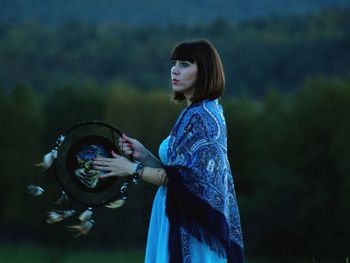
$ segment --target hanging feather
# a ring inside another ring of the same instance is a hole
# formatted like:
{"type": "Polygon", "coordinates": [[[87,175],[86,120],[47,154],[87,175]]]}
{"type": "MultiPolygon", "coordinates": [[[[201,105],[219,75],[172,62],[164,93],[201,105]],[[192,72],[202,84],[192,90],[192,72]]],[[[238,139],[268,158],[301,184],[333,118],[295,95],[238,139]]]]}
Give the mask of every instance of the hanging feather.
{"type": "Polygon", "coordinates": [[[38,196],[43,194],[44,193],[44,189],[39,186],[33,185],[28,185],[27,188],[28,192],[34,196],[38,196]]]}
{"type": "Polygon", "coordinates": [[[111,202],[105,205],[105,207],[112,209],[115,209],[120,207],[124,205],[126,201],[125,199],[118,199],[116,200],[111,202]]]}
{"type": "Polygon", "coordinates": [[[110,202],[104,206],[108,208],[115,209],[120,207],[124,205],[127,199],[127,192],[130,179],[128,181],[124,182],[120,190],[120,198],[110,202]]]}
{"type": "Polygon", "coordinates": [[[89,208],[80,214],[79,219],[82,223],[83,222],[90,220],[92,217],[93,211],[92,213],[92,209],[90,206],[89,208]]]}
{"type": "Polygon", "coordinates": [[[77,234],[76,233],[75,237],[80,237],[82,235],[87,235],[93,226],[94,222],[93,220],[87,220],[89,221],[85,221],[78,225],[68,226],[67,228],[71,230],[76,232],[77,234]]]}
{"type": "Polygon", "coordinates": [[[48,219],[45,221],[49,224],[51,224],[59,222],[67,218],[72,216],[75,212],[74,210],[63,210],[65,211],[57,210],[50,210],[52,211],[48,211],[48,219]]]}
{"type": "Polygon", "coordinates": [[[57,158],[58,153],[56,149],[54,149],[49,152],[50,153],[45,154],[41,163],[35,164],[35,166],[39,167],[44,171],[51,167],[51,166],[56,158],[57,158]]]}
{"type": "Polygon", "coordinates": [[[62,192],[62,193],[58,200],[53,203],[56,205],[61,205],[68,201],[68,197],[66,193],[63,191],[62,192]]]}

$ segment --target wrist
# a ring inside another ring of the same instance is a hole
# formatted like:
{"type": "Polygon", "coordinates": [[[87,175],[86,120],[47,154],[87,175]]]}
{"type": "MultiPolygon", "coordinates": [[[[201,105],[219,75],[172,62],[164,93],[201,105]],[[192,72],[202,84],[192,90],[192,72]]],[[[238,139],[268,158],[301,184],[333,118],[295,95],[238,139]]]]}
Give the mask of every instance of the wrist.
{"type": "Polygon", "coordinates": [[[129,173],[127,174],[132,175],[135,173],[138,163],[134,162],[131,162],[130,165],[129,169],[129,173]]]}
{"type": "Polygon", "coordinates": [[[143,164],[141,162],[135,161],[134,163],[134,167],[133,167],[134,169],[132,173],[132,181],[136,184],[137,184],[140,178],[144,168],[143,164]]]}

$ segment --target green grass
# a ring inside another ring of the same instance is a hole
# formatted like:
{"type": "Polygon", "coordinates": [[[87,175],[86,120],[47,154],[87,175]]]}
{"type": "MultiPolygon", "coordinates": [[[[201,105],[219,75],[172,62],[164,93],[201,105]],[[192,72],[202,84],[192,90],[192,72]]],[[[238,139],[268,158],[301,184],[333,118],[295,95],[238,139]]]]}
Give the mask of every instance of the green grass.
{"type": "MultiPolygon", "coordinates": [[[[37,263],[94,263],[98,262],[115,263],[123,262],[130,263],[144,263],[144,249],[140,249],[110,250],[88,249],[80,250],[53,248],[49,248],[44,246],[24,245],[0,245],[0,263],[20,263],[24,262],[37,263]]],[[[266,259],[248,258],[245,263],[281,263],[279,262],[273,261],[266,259]]],[[[295,263],[313,263],[310,259],[309,261],[295,261],[295,263]]]]}
{"type": "Polygon", "coordinates": [[[24,262],[37,263],[87,263],[106,262],[110,263],[127,262],[134,263],[143,262],[144,258],[144,251],[140,249],[131,249],[116,251],[106,250],[108,251],[98,250],[80,250],[76,251],[70,250],[64,250],[56,248],[52,248],[32,246],[0,246],[0,263],[20,263],[24,262]]]}

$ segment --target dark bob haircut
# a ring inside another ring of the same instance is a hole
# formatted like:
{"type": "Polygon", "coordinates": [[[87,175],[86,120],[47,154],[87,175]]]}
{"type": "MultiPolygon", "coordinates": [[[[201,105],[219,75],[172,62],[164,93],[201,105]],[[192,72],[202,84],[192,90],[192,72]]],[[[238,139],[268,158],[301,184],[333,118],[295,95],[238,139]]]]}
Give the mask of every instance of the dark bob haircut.
{"type": "MultiPolygon", "coordinates": [[[[207,99],[214,99],[219,98],[223,95],[225,83],[225,78],[222,63],[219,54],[213,45],[208,40],[204,39],[202,40],[196,40],[183,42],[179,44],[172,50],[171,57],[171,61],[181,60],[184,61],[188,61],[192,63],[196,62],[198,69],[197,78],[194,84],[194,94],[192,98],[192,103],[197,103],[207,99]]],[[[173,92],[173,96],[172,99],[179,102],[185,99],[185,96],[181,93],[177,92],[173,92]]]]}

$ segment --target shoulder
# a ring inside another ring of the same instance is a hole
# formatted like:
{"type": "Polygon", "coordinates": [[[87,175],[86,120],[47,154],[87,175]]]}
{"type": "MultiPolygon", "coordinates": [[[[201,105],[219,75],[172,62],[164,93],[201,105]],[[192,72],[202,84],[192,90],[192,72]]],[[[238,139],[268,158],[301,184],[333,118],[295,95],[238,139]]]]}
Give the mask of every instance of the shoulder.
{"type": "Polygon", "coordinates": [[[222,107],[219,103],[217,99],[213,100],[205,100],[201,102],[191,106],[190,107],[187,112],[186,116],[188,119],[192,119],[194,117],[203,119],[207,122],[211,122],[215,121],[216,122],[223,118],[223,112],[222,107]]]}
{"type": "Polygon", "coordinates": [[[218,100],[206,100],[192,106],[188,111],[184,119],[183,128],[186,132],[191,130],[195,133],[200,133],[205,134],[206,137],[211,138],[217,138],[218,134],[222,135],[226,125],[224,119],[221,105],[218,102],[218,100]]]}

